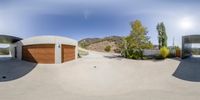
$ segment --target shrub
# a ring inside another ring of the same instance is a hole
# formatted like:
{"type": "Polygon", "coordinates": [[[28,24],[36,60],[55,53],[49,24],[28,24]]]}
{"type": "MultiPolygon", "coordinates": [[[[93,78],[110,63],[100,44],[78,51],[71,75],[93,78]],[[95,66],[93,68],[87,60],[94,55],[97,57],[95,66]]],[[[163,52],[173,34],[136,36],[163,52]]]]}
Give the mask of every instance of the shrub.
{"type": "Polygon", "coordinates": [[[164,58],[160,55],[155,55],[155,59],[158,60],[162,60],[164,58]]]}
{"type": "Polygon", "coordinates": [[[166,58],[169,54],[169,49],[167,47],[163,47],[160,49],[160,53],[163,58],[166,58]]]}
{"type": "Polygon", "coordinates": [[[111,50],[111,46],[106,46],[104,50],[107,52],[110,52],[111,50]]]}
{"type": "Polygon", "coordinates": [[[143,51],[138,49],[126,49],[122,51],[121,55],[126,58],[133,59],[143,59],[143,51]]]}
{"type": "Polygon", "coordinates": [[[113,52],[117,53],[121,53],[121,49],[118,48],[113,50],[115,51],[113,52]]]}
{"type": "Polygon", "coordinates": [[[80,54],[78,52],[78,58],[82,58],[80,54]]]}

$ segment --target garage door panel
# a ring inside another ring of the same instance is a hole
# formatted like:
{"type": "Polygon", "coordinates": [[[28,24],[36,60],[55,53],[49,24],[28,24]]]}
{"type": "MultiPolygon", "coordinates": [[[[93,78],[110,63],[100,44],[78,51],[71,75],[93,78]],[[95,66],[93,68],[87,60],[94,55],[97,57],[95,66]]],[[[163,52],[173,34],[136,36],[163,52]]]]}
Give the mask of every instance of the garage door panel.
{"type": "Polygon", "coordinates": [[[40,45],[35,45],[23,46],[22,59],[25,60],[38,63],[55,63],[55,44],[38,44],[40,45]]]}
{"type": "Polygon", "coordinates": [[[71,49],[66,49],[64,50],[66,53],[75,52],[74,49],[72,47],[71,49]],[[74,50],[70,50],[72,49],[73,49],[74,50]]]}
{"type": "Polygon", "coordinates": [[[75,55],[74,51],[73,53],[66,53],[62,56],[70,56],[75,55]]]}
{"type": "Polygon", "coordinates": [[[74,60],[75,58],[75,46],[67,45],[62,45],[62,62],[71,61],[69,60],[74,60]]]}
{"type": "Polygon", "coordinates": [[[74,56],[74,54],[67,54],[63,55],[64,57],[69,56],[74,56]]]}
{"type": "Polygon", "coordinates": [[[64,58],[66,59],[74,59],[74,56],[68,56],[66,57],[64,58]]]}

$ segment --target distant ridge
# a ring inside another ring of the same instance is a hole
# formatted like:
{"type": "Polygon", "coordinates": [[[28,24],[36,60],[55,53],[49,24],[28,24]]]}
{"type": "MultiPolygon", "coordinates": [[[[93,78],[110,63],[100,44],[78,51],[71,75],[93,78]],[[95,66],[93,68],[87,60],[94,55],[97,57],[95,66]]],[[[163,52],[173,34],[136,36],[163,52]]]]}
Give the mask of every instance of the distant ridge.
{"type": "Polygon", "coordinates": [[[122,43],[123,39],[123,37],[119,36],[108,36],[110,37],[100,38],[86,38],[79,41],[78,43],[80,47],[90,50],[102,52],[106,52],[104,50],[106,46],[111,46],[111,51],[109,52],[117,52],[115,53],[119,52],[119,49],[121,48],[119,48],[122,43]]]}

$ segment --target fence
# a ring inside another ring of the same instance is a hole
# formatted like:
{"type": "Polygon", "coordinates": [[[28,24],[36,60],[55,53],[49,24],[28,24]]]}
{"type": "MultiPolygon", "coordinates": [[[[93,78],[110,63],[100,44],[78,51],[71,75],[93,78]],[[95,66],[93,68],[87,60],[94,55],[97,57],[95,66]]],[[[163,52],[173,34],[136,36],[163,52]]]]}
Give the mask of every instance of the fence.
{"type": "Polygon", "coordinates": [[[148,56],[152,56],[159,55],[160,51],[158,50],[149,50],[145,49],[144,51],[143,49],[143,55],[148,56]]]}

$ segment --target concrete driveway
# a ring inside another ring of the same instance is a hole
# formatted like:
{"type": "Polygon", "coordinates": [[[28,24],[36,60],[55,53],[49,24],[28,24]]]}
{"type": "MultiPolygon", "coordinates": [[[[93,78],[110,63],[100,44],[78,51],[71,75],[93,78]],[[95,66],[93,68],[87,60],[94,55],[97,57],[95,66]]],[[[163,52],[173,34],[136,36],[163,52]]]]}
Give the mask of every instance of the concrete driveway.
{"type": "Polygon", "coordinates": [[[0,55],[0,62],[3,61],[11,59],[11,55],[0,55]]]}
{"type": "Polygon", "coordinates": [[[174,77],[173,75],[181,61],[169,59],[157,61],[151,60],[147,60],[143,61],[139,60],[133,60],[125,59],[121,58],[116,55],[99,53],[92,52],[88,55],[75,61],[67,62],[63,64],[50,65],[40,64],[37,65],[23,61],[19,61],[13,60],[5,62],[0,62],[0,68],[6,70],[8,72],[0,75],[4,75],[8,77],[14,77],[15,74],[21,76],[14,78],[10,78],[10,80],[2,79],[0,83],[0,99],[3,100],[200,100],[200,82],[195,82],[187,81],[174,77]],[[21,71],[17,70],[18,68],[22,70],[23,68],[27,71],[21,71]],[[11,66],[9,70],[4,68],[11,66]],[[26,70],[26,66],[31,67],[26,70]]]}

